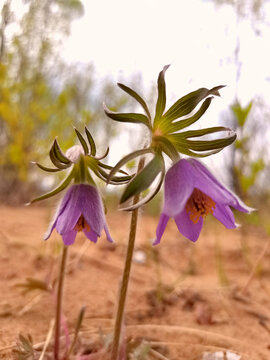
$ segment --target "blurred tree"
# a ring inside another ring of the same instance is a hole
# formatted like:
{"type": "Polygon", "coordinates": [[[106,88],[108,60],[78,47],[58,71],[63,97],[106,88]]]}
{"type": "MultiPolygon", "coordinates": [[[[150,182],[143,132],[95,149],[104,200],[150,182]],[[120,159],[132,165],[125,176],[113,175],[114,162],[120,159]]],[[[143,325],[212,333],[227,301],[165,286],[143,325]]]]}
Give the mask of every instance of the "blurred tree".
{"type": "MultiPolygon", "coordinates": [[[[19,0],[6,0],[2,7],[0,23],[0,171],[0,199],[10,202],[28,201],[30,196],[29,192],[35,188],[35,168],[30,164],[31,160],[40,161],[47,157],[49,148],[53,140],[57,135],[61,137],[61,144],[64,144],[64,150],[74,143],[74,132],[72,126],[80,128],[91,123],[91,129],[109,127],[110,121],[101,121],[101,115],[105,119],[101,103],[96,101],[99,93],[105,94],[109,92],[113,96],[111,88],[106,81],[96,90],[93,86],[93,69],[91,65],[79,66],[66,64],[61,58],[61,46],[69,33],[72,20],[83,14],[83,7],[80,0],[24,0],[21,4],[21,10],[17,7],[19,0]]],[[[119,106],[125,103],[126,98],[120,97],[114,100],[119,106]]],[[[108,136],[109,130],[103,129],[98,135],[108,136]]]]}
{"type": "MultiPolygon", "coordinates": [[[[54,71],[60,69],[60,63],[57,59],[57,50],[60,43],[68,33],[71,21],[74,17],[82,14],[83,8],[79,0],[69,1],[49,0],[28,0],[21,3],[22,7],[21,13],[15,13],[12,8],[14,4],[11,0],[7,0],[2,7],[0,37],[1,46],[0,51],[0,122],[1,135],[0,148],[1,153],[0,164],[1,174],[0,197],[15,197],[20,193],[25,193],[30,174],[29,170],[30,160],[38,159],[47,146],[46,140],[53,137],[70,125],[79,117],[71,112],[74,93],[79,93],[81,89],[69,85],[56,89],[57,79],[54,71]],[[16,29],[8,40],[8,29],[15,25],[16,29]],[[16,16],[20,17],[16,21],[16,16]]],[[[63,136],[68,138],[68,133],[63,136]]]]}
{"type": "Polygon", "coordinates": [[[237,123],[238,135],[232,151],[232,168],[231,170],[234,188],[243,200],[246,201],[251,194],[250,192],[257,184],[261,172],[265,167],[265,163],[263,157],[256,155],[255,156],[251,150],[254,146],[252,143],[253,137],[249,130],[245,125],[250,115],[253,103],[251,101],[244,109],[238,102],[231,106],[235,122],[237,123]]]}
{"type": "Polygon", "coordinates": [[[8,24],[10,20],[10,0],[9,0],[3,5],[1,13],[1,17],[0,34],[0,62],[2,62],[4,56],[5,50],[5,40],[6,42],[5,35],[5,31],[8,24]]]}
{"type": "Polygon", "coordinates": [[[235,45],[233,59],[235,66],[235,78],[236,86],[234,103],[232,105],[227,119],[231,127],[235,129],[239,138],[234,144],[234,148],[232,147],[229,167],[231,178],[231,183],[237,192],[243,199],[247,200],[248,196],[254,195],[256,196],[269,193],[270,181],[266,174],[270,171],[268,158],[270,154],[266,149],[270,144],[266,136],[269,130],[269,106],[259,94],[246,105],[246,107],[241,106],[238,93],[238,86],[241,81],[241,72],[244,59],[240,57],[241,43],[241,38],[239,29],[243,20],[248,20],[256,36],[262,36],[261,25],[269,25],[265,9],[270,2],[269,0],[211,0],[217,5],[231,5],[234,9],[236,15],[237,29],[235,36],[235,45]]]}
{"type": "Polygon", "coordinates": [[[251,15],[255,22],[260,21],[266,21],[265,13],[264,11],[264,7],[268,2],[269,4],[269,0],[212,0],[215,4],[220,5],[228,4],[234,7],[239,18],[243,18],[248,16],[251,15]]]}

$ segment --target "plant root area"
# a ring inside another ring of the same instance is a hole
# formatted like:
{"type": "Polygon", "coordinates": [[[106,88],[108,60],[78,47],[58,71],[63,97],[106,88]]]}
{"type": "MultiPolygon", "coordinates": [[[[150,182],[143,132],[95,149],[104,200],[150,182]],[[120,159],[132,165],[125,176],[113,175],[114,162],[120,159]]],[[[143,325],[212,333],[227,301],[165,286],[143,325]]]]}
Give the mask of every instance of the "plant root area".
{"type": "MultiPolygon", "coordinates": [[[[244,224],[237,230],[228,230],[212,218],[207,218],[199,240],[195,243],[190,242],[179,233],[174,220],[170,220],[160,244],[153,247],[158,218],[145,215],[142,210],[139,217],[136,242],[127,299],[121,346],[121,351],[127,354],[122,358],[131,359],[210,360],[214,359],[245,360],[270,360],[270,254],[269,237],[259,226],[244,224]]],[[[0,213],[0,359],[52,359],[56,289],[62,249],[62,239],[55,231],[47,242],[42,239],[52,215],[48,209],[34,205],[29,207],[16,207],[0,206],[0,213]]],[[[110,244],[103,233],[96,245],[86,239],[83,233],[78,233],[75,244],[69,247],[64,288],[61,346],[62,358],[89,360],[98,359],[110,359],[109,354],[117,303],[129,232],[130,213],[109,210],[107,216],[108,225],[115,244],[110,244]],[[84,316],[75,341],[68,356],[62,354],[67,354],[73,341],[79,314],[84,309],[84,316]]]]}

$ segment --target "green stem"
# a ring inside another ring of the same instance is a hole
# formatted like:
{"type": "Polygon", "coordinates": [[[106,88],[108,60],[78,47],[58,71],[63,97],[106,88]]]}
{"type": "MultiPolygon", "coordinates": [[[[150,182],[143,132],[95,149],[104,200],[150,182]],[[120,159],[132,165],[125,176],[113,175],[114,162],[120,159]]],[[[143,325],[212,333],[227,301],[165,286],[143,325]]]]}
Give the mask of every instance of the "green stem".
{"type": "Polygon", "coordinates": [[[68,250],[68,246],[64,246],[62,256],[59,275],[58,284],[56,308],[55,327],[55,332],[54,353],[54,360],[59,360],[59,351],[61,326],[62,303],[63,293],[63,289],[65,273],[66,262],[68,250]]]}
{"type": "MultiPolygon", "coordinates": [[[[132,211],[132,213],[130,226],[128,246],[126,256],[124,269],[121,283],[120,292],[116,317],[114,328],[113,340],[112,345],[111,360],[118,360],[119,347],[124,313],[126,300],[128,286],[133,255],[135,242],[137,225],[138,215],[138,208],[132,211]]],[[[138,166],[138,172],[143,168],[144,164],[144,160],[142,157],[138,166]]],[[[136,195],[134,198],[133,202],[134,206],[140,200],[140,195],[136,195]]]]}

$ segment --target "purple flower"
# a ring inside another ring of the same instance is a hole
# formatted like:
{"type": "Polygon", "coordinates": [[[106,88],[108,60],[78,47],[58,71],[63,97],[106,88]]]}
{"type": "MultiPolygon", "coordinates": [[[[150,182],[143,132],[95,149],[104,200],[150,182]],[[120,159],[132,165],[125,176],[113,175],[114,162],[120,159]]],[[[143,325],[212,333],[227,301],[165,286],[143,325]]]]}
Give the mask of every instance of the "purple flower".
{"type": "Polygon", "coordinates": [[[84,232],[88,239],[94,242],[101,236],[101,232],[104,228],[108,241],[113,242],[113,241],[109,233],[105,218],[103,206],[101,198],[97,189],[95,186],[87,184],[75,184],[70,187],[63,198],[57,210],[51,226],[44,238],[47,240],[55,227],[57,231],[62,237],[65,245],[70,245],[74,243],[77,232],[82,231],[84,232]]]}
{"type": "Polygon", "coordinates": [[[162,213],[160,217],[156,233],[156,238],[154,245],[159,243],[164,232],[168,221],[170,217],[174,218],[179,231],[186,237],[193,241],[197,240],[201,231],[204,219],[208,214],[212,214],[229,229],[237,227],[231,207],[243,212],[250,212],[252,209],[243,204],[238,197],[222,185],[202,163],[194,159],[181,159],[170,168],[165,177],[165,199],[162,213]]]}

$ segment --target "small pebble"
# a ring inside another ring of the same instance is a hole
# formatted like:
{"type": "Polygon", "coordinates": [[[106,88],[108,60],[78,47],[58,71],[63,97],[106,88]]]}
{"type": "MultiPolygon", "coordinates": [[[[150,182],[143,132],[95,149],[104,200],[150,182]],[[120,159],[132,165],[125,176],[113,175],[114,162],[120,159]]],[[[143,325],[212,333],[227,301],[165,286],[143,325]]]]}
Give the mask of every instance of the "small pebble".
{"type": "Polygon", "coordinates": [[[133,261],[140,264],[145,264],[147,259],[147,257],[145,252],[141,250],[138,250],[134,251],[133,257],[133,261]]]}

